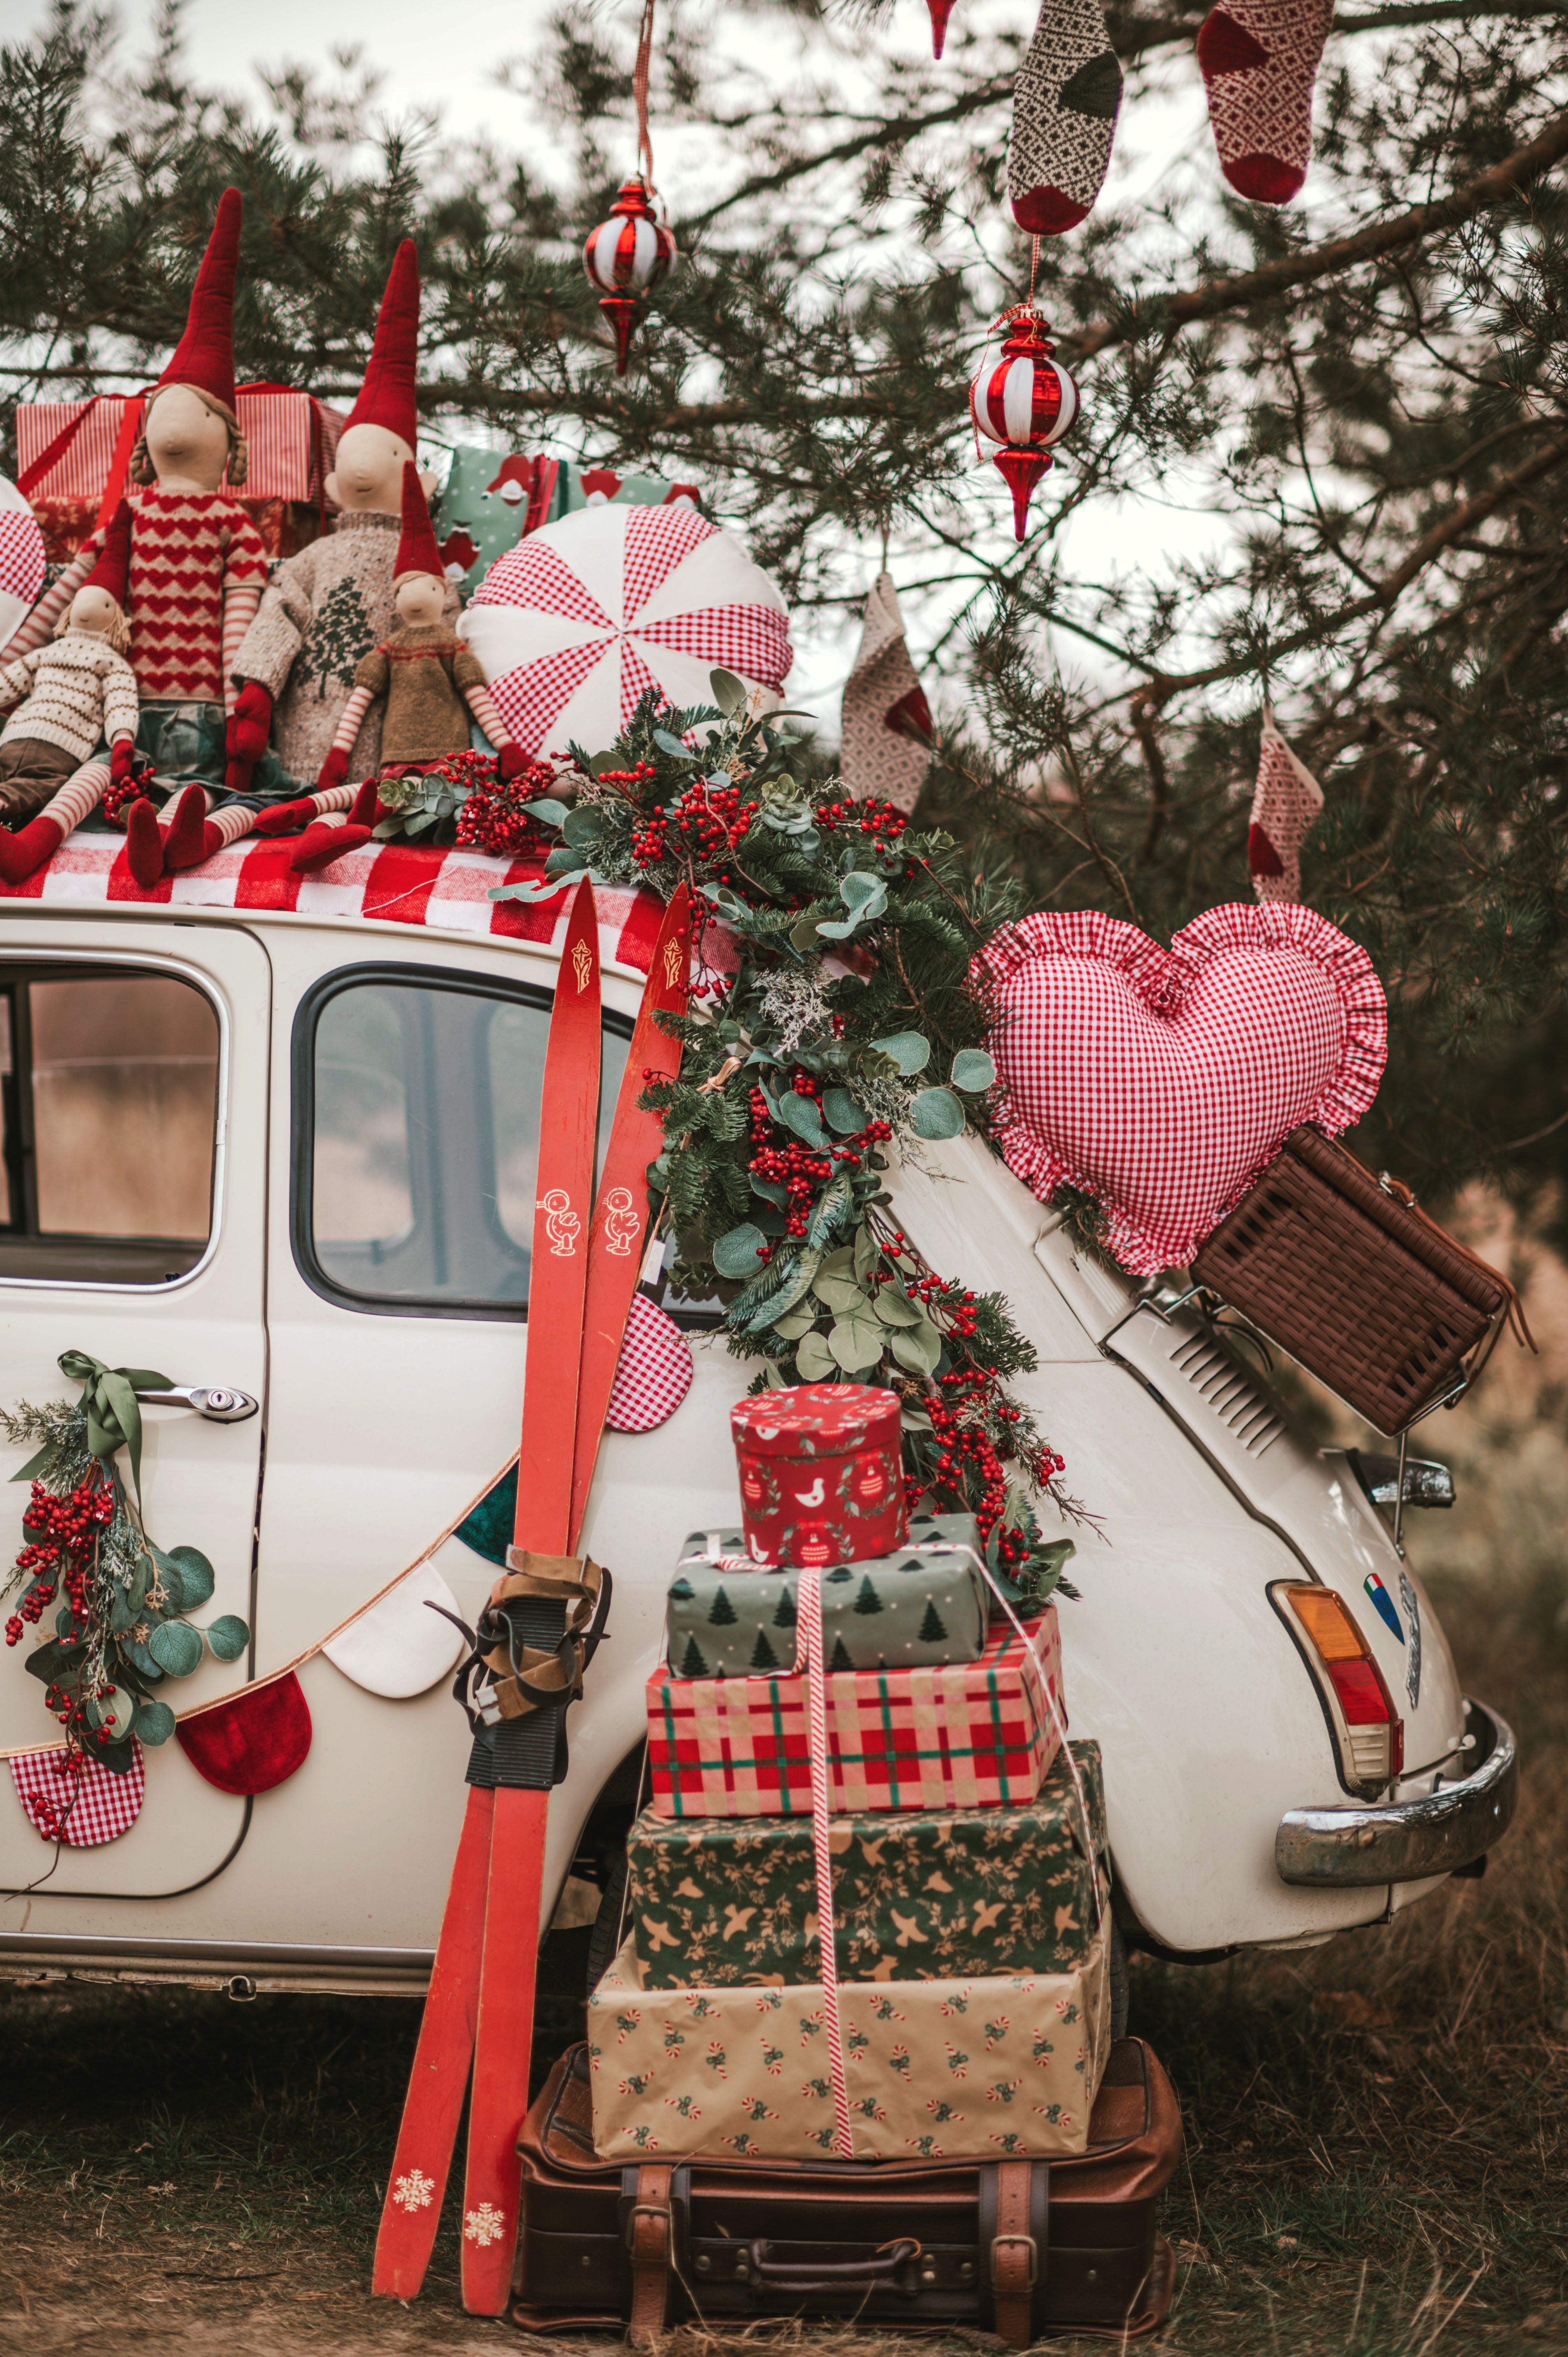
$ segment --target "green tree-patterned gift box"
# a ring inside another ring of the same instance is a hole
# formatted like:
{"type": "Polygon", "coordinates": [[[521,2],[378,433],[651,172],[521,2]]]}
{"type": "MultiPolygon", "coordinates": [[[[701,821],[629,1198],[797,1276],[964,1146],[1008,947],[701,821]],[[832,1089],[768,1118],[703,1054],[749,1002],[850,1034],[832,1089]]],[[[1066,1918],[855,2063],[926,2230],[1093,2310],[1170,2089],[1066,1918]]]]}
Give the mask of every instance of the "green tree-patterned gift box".
{"type": "MultiPolygon", "coordinates": [[[[979,1527],[972,1515],[953,1514],[912,1518],[906,1545],[884,1556],[835,1566],[821,1574],[824,1658],[831,1672],[972,1662],[984,1650],[991,1594],[978,1563],[979,1527]]],[[[667,1663],[678,1678],[756,1676],[792,1666],[796,1658],[796,1570],[757,1566],[749,1560],[740,1529],[694,1533],[686,1541],[669,1592],[667,1663]]]]}
{"type": "MultiPolygon", "coordinates": [[[[1061,1754],[1034,1803],[895,1815],[866,1812],[831,1819],[838,1974],[845,1981],[913,1980],[1073,1970],[1082,1962],[1097,1924],[1084,1813],[1097,1859],[1106,1861],[1103,1792],[1098,1745],[1084,1740],[1069,1746],[1078,1782],[1061,1754]]],[[[645,1811],[628,1834],[629,1914],[646,1988],[803,1984],[820,1974],[812,1829],[810,1817],[666,1819],[645,1811]]]]}

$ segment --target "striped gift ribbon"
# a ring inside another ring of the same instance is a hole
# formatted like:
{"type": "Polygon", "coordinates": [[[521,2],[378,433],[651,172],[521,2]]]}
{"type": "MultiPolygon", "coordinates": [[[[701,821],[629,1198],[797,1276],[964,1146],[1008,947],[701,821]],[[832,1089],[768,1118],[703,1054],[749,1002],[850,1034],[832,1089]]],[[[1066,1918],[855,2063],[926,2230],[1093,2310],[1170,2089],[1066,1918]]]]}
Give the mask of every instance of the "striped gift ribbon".
{"type": "Polygon", "coordinates": [[[827,2030],[837,2156],[843,2158],[854,2158],[843,2040],[838,2007],[835,1920],[829,1835],[829,1785],[820,1579],[816,1571],[801,1571],[798,1581],[798,1617],[805,1651],[812,1825],[824,2025],[827,2030]]]}

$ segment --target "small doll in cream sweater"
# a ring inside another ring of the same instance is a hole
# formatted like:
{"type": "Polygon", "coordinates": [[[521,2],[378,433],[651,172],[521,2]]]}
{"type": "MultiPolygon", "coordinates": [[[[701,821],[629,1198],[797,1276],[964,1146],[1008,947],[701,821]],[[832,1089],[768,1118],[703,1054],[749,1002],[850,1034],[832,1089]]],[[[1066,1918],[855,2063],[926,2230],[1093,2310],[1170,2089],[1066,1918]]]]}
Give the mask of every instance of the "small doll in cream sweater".
{"type": "Polygon", "coordinates": [[[13,705],[0,736],[0,875],[9,883],[24,881],[95,806],[112,780],[129,776],[140,709],[135,678],[127,656],[131,638],[124,608],[130,535],[130,511],[123,501],[94,567],[60,616],[50,640],[13,662],[0,664],[0,707],[13,705]],[[108,763],[92,758],[105,740],[112,748],[108,763]]]}

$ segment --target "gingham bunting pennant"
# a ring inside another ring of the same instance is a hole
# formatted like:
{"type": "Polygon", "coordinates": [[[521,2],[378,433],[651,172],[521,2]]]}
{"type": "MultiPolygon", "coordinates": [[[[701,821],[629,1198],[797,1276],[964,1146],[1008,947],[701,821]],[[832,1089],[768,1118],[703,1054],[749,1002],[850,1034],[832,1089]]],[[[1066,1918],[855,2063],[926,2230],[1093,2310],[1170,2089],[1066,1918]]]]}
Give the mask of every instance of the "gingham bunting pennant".
{"type": "Polygon", "coordinates": [[[140,1745],[131,1737],[132,1765],[120,1772],[62,1747],[10,1760],[14,1786],[27,1819],[43,1840],[74,1848],[100,1846],[120,1837],[134,1824],[145,1798],[145,1767],[140,1745]]]}
{"type": "Polygon", "coordinates": [[[675,1320],[640,1291],[634,1295],[606,1419],[609,1429],[628,1433],[648,1433],[666,1422],[679,1408],[693,1381],[694,1366],[689,1343],[675,1320]]]}
{"type": "Polygon", "coordinates": [[[0,652],[16,630],[42,591],[46,572],[46,550],[42,533],[30,506],[12,483],[0,477],[0,652]]]}
{"type": "Polygon", "coordinates": [[[1307,1122],[1331,1137],[1360,1117],[1374,1099],[1387,1054],[1387,1009],[1383,992],[1365,951],[1300,904],[1271,902],[1259,907],[1230,903],[1207,911],[1176,935],[1168,954],[1131,924],[1096,913],[1033,915],[1000,930],[975,961],[972,977],[995,1011],[989,1044],[1004,1091],[996,1135],[1008,1167],[1045,1201],[1064,1182],[1086,1190],[1106,1208],[1111,1248],[1124,1268],[1143,1275],[1182,1265],[1262,1171],[1294,1127],[1307,1122]]]}

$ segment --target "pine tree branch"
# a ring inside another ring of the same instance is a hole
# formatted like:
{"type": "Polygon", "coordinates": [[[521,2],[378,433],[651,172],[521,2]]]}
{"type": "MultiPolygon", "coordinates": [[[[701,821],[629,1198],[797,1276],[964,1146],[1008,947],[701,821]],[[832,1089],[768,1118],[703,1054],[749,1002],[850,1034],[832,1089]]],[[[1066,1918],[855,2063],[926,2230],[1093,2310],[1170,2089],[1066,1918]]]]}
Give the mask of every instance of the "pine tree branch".
{"type": "MultiPolygon", "coordinates": [[[[1354,622],[1391,609],[1412,581],[1467,533],[1530,485],[1568,459],[1568,436],[1556,440],[1503,477],[1487,490],[1462,503],[1422,537],[1401,565],[1386,576],[1365,596],[1348,604],[1329,620],[1306,626],[1269,648],[1271,662],[1309,648],[1319,648],[1354,622]]],[[[1257,671],[1258,656],[1254,651],[1182,676],[1157,673],[1152,682],[1132,690],[1148,705],[1162,705],[1174,695],[1257,671]]]]}
{"type": "Polygon", "coordinates": [[[1444,198],[1326,244],[1169,297],[1154,297],[1118,321],[1101,320],[1079,330],[1062,329],[1059,341],[1081,358],[1134,339],[1155,325],[1178,328],[1252,305],[1403,249],[1470,219],[1522,188],[1568,154],[1568,113],[1557,114],[1535,138],[1505,160],[1444,198]]]}
{"type": "Polygon", "coordinates": [[[906,115],[882,122],[815,154],[790,159],[769,173],[756,175],[701,213],[683,217],[679,224],[682,236],[693,234],[749,198],[772,191],[829,165],[844,162],[871,150],[903,145],[927,130],[961,121],[989,106],[1004,103],[1013,95],[1013,79],[1010,75],[983,83],[945,106],[919,115],[906,115]]]}

